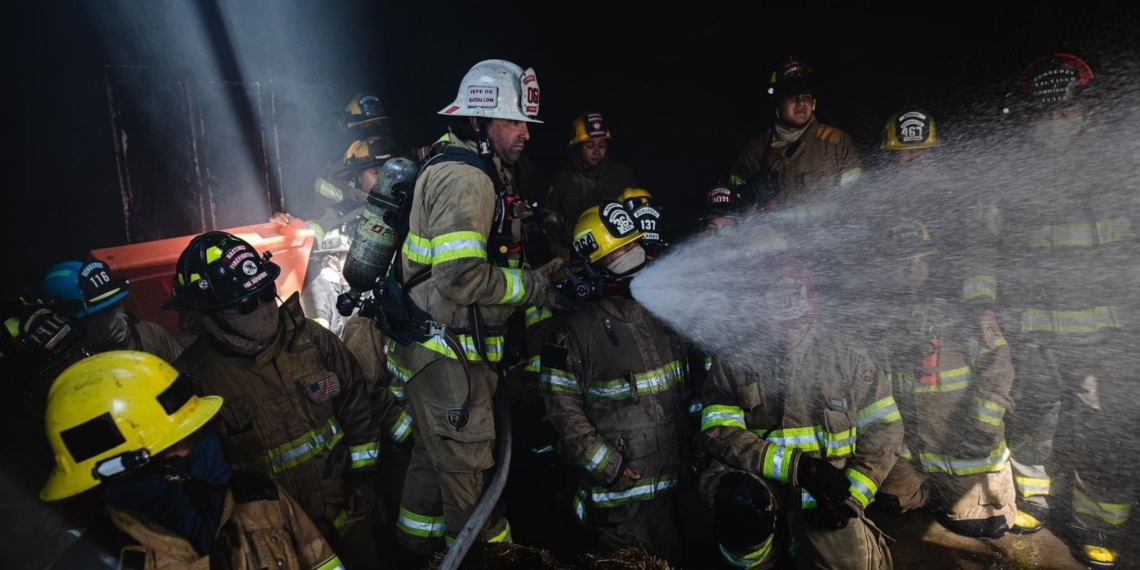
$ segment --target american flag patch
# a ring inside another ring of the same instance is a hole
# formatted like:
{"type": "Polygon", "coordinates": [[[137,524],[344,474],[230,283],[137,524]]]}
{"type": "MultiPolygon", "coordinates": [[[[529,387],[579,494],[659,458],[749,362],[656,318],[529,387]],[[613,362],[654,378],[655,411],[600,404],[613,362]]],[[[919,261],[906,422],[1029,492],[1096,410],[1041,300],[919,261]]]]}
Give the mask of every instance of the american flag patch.
{"type": "Polygon", "coordinates": [[[327,400],[339,394],[340,388],[339,382],[335,374],[328,374],[328,375],[310,383],[308,387],[310,398],[314,401],[319,403],[327,400]]]}

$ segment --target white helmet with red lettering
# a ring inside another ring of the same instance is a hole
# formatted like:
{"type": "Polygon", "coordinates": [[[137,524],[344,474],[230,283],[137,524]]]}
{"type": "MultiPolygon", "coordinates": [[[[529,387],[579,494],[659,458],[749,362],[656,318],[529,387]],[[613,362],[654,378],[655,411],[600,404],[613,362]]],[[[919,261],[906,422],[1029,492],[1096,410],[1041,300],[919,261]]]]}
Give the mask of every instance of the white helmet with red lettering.
{"type": "Polygon", "coordinates": [[[495,59],[479,62],[469,70],[463,79],[454,102],[440,111],[440,115],[479,117],[541,123],[537,118],[540,100],[539,86],[534,70],[529,68],[524,71],[521,67],[508,61],[495,59]]]}

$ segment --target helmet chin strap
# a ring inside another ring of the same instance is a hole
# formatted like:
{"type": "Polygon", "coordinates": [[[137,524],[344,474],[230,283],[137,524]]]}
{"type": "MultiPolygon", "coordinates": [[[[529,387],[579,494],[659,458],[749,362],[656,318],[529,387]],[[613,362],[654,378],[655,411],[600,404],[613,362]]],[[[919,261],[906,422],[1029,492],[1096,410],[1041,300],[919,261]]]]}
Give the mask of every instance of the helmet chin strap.
{"type": "Polygon", "coordinates": [[[476,118],[477,143],[479,154],[484,160],[489,161],[494,155],[494,151],[493,146],[486,129],[486,120],[482,118],[476,118]]]}

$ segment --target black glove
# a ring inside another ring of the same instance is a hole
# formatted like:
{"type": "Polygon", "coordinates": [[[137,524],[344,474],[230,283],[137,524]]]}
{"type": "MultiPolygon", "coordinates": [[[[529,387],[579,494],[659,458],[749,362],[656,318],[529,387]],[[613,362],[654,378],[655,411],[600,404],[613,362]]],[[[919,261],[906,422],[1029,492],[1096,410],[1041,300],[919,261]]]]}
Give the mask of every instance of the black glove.
{"type": "Polygon", "coordinates": [[[795,484],[808,491],[817,501],[821,508],[825,507],[840,506],[850,497],[849,482],[843,470],[836,468],[826,460],[801,454],[797,465],[795,484]]]}
{"type": "Polygon", "coordinates": [[[355,473],[350,471],[346,483],[346,510],[352,517],[359,518],[367,517],[376,505],[378,498],[372,479],[374,473],[368,472],[355,473]]]}

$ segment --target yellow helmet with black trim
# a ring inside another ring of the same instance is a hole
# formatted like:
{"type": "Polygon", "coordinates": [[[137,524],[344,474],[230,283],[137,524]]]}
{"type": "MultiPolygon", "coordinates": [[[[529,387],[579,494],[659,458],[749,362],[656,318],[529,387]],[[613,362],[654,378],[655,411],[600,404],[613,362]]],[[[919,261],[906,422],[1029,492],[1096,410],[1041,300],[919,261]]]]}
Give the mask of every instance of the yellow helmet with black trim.
{"type": "Polygon", "coordinates": [[[588,258],[590,262],[596,262],[629,243],[642,239],[644,234],[638,230],[637,225],[632,216],[621,203],[607,199],[601,205],[589,208],[582,213],[575,225],[573,243],[574,251],[588,258]]]}
{"type": "Polygon", "coordinates": [[[358,93],[349,101],[344,110],[342,118],[342,125],[346,130],[366,126],[378,125],[388,118],[384,112],[380,100],[376,95],[369,93],[358,93]]]}
{"type": "Polygon", "coordinates": [[[916,150],[933,148],[939,145],[936,126],[933,117],[920,108],[911,108],[896,113],[889,118],[884,129],[884,141],[880,149],[891,151],[916,150]]]}
{"type": "Polygon", "coordinates": [[[136,351],[111,351],[86,358],[67,368],[56,380],[49,391],[46,412],[46,432],[55,460],[55,467],[40,494],[41,500],[50,501],[65,499],[97,486],[102,481],[146,464],[153,457],[202,428],[217,414],[223,402],[219,396],[197,397],[189,379],[159,357],[136,351]]]}
{"type": "Polygon", "coordinates": [[[592,139],[612,139],[612,136],[606,125],[605,120],[601,113],[584,113],[573,119],[572,128],[571,139],[568,146],[572,146],[583,143],[592,139]]]}

